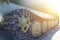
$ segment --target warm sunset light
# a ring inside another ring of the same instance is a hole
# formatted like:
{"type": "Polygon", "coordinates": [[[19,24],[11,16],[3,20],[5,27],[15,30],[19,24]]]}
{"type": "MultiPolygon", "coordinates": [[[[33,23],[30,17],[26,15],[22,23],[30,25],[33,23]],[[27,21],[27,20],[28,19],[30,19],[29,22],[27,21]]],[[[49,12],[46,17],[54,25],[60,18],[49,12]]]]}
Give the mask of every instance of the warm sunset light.
{"type": "Polygon", "coordinates": [[[34,9],[44,12],[48,13],[46,14],[50,14],[54,16],[56,15],[57,12],[59,15],[59,9],[60,11],[59,4],[60,3],[59,0],[21,0],[21,5],[34,9]]]}
{"type": "Polygon", "coordinates": [[[60,21],[60,0],[10,0],[12,1],[8,0],[4,0],[7,2],[3,2],[3,0],[0,4],[0,39],[4,39],[5,40],[6,36],[7,38],[7,40],[60,40],[60,23],[59,25],[60,21]],[[3,32],[3,31],[7,32],[7,33],[6,33],[3,32]],[[7,34],[8,32],[9,34],[8,33],[8,37],[7,34]],[[13,1],[15,2],[12,2],[13,1]],[[1,32],[2,31],[2,34],[1,32]]]}
{"type": "MultiPolygon", "coordinates": [[[[44,12],[46,12],[51,14],[54,15],[54,13],[57,13],[59,15],[59,19],[60,19],[60,0],[31,0],[29,1],[27,0],[25,1],[24,5],[26,5],[27,7],[33,8],[44,12]],[[30,3],[28,4],[28,3],[30,3]]],[[[60,40],[60,30],[54,34],[53,37],[51,38],[51,40],[60,40]]],[[[60,23],[60,22],[59,22],[60,23]]],[[[59,25],[60,25],[60,24],[59,25]]]]}

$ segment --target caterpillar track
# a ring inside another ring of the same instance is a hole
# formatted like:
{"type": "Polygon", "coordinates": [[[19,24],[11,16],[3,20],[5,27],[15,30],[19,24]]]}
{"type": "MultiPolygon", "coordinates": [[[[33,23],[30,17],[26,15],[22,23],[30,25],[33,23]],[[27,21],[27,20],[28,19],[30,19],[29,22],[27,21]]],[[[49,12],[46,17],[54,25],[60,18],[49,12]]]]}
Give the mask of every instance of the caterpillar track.
{"type": "MultiPolygon", "coordinates": [[[[22,27],[19,26],[19,18],[21,18],[23,15],[24,17],[29,17],[30,18],[30,22],[32,22],[33,20],[37,20],[33,18],[33,15],[31,15],[33,13],[32,11],[26,9],[16,9],[16,10],[14,10],[4,16],[4,20],[2,25],[4,30],[6,30],[10,32],[17,37],[13,39],[16,40],[17,39],[17,40],[38,40],[39,37],[41,37],[40,36],[36,38],[36,37],[35,37],[32,35],[32,26],[30,24],[28,30],[26,32],[22,31],[22,27]],[[32,17],[31,16],[32,16],[32,17]],[[17,38],[18,38],[18,39],[17,38]]],[[[44,19],[44,21],[48,20],[48,19],[44,19]]],[[[12,37],[11,40],[13,40],[12,37]]],[[[42,35],[41,33],[40,35],[42,35]]],[[[41,20],[39,22],[41,21],[41,20]]],[[[47,31],[45,33],[47,32],[47,31]]],[[[51,20],[51,19],[50,20],[51,20]]],[[[56,24],[57,25],[57,24],[56,24]]],[[[42,28],[41,28],[42,29],[42,28]]],[[[42,32],[42,31],[41,31],[42,32]]]]}
{"type": "Polygon", "coordinates": [[[25,10],[25,12],[29,12],[27,11],[26,10],[27,9],[17,9],[18,10],[13,10],[12,12],[7,14],[4,16],[4,20],[3,25],[5,30],[9,31],[14,34],[17,35],[15,36],[22,40],[37,40],[32,36],[33,35],[28,33],[30,33],[29,29],[25,34],[21,29],[20,27],[19,29],[19,18],[23,16],[24,15],[23,12],[25,10]]]}

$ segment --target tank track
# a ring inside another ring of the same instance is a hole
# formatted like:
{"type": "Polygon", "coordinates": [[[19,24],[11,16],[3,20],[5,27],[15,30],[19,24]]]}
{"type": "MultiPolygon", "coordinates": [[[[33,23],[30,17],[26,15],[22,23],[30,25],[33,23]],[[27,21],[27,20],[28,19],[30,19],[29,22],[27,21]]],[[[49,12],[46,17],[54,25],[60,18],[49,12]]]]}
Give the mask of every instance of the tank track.
{"type": "Polygon", "coordinates": [[[24,32],[21,31],[21,28],[20,29],[18,24],[19,24],[19,18],[25,13],[29,10],[25,9],[26,12],[23,13],[23,11],[24,9],[17,9],[12,11],[12,12],[9,13],[4,16],[4,22],[3,22],[4,29],[10,32],[14,35],[13,37],[10,38],[12,40],[37,40],[38,39],[32,36],[32,34],[30,33],[31,31],[28,30],[25,34],[24,32]],[[26,10],[27,10],[27,11],[26,10]]]}

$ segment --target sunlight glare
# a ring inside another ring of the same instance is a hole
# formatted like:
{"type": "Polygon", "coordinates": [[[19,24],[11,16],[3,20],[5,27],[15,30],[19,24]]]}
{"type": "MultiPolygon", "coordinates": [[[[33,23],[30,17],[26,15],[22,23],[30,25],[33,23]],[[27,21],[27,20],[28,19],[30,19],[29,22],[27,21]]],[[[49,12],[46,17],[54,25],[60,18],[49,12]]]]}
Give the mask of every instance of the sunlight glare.
{"type": "Polygon", "coordinates": [[[58,31],[52,36],[51,40],[60,40],[60,30],[58,31]]]}

